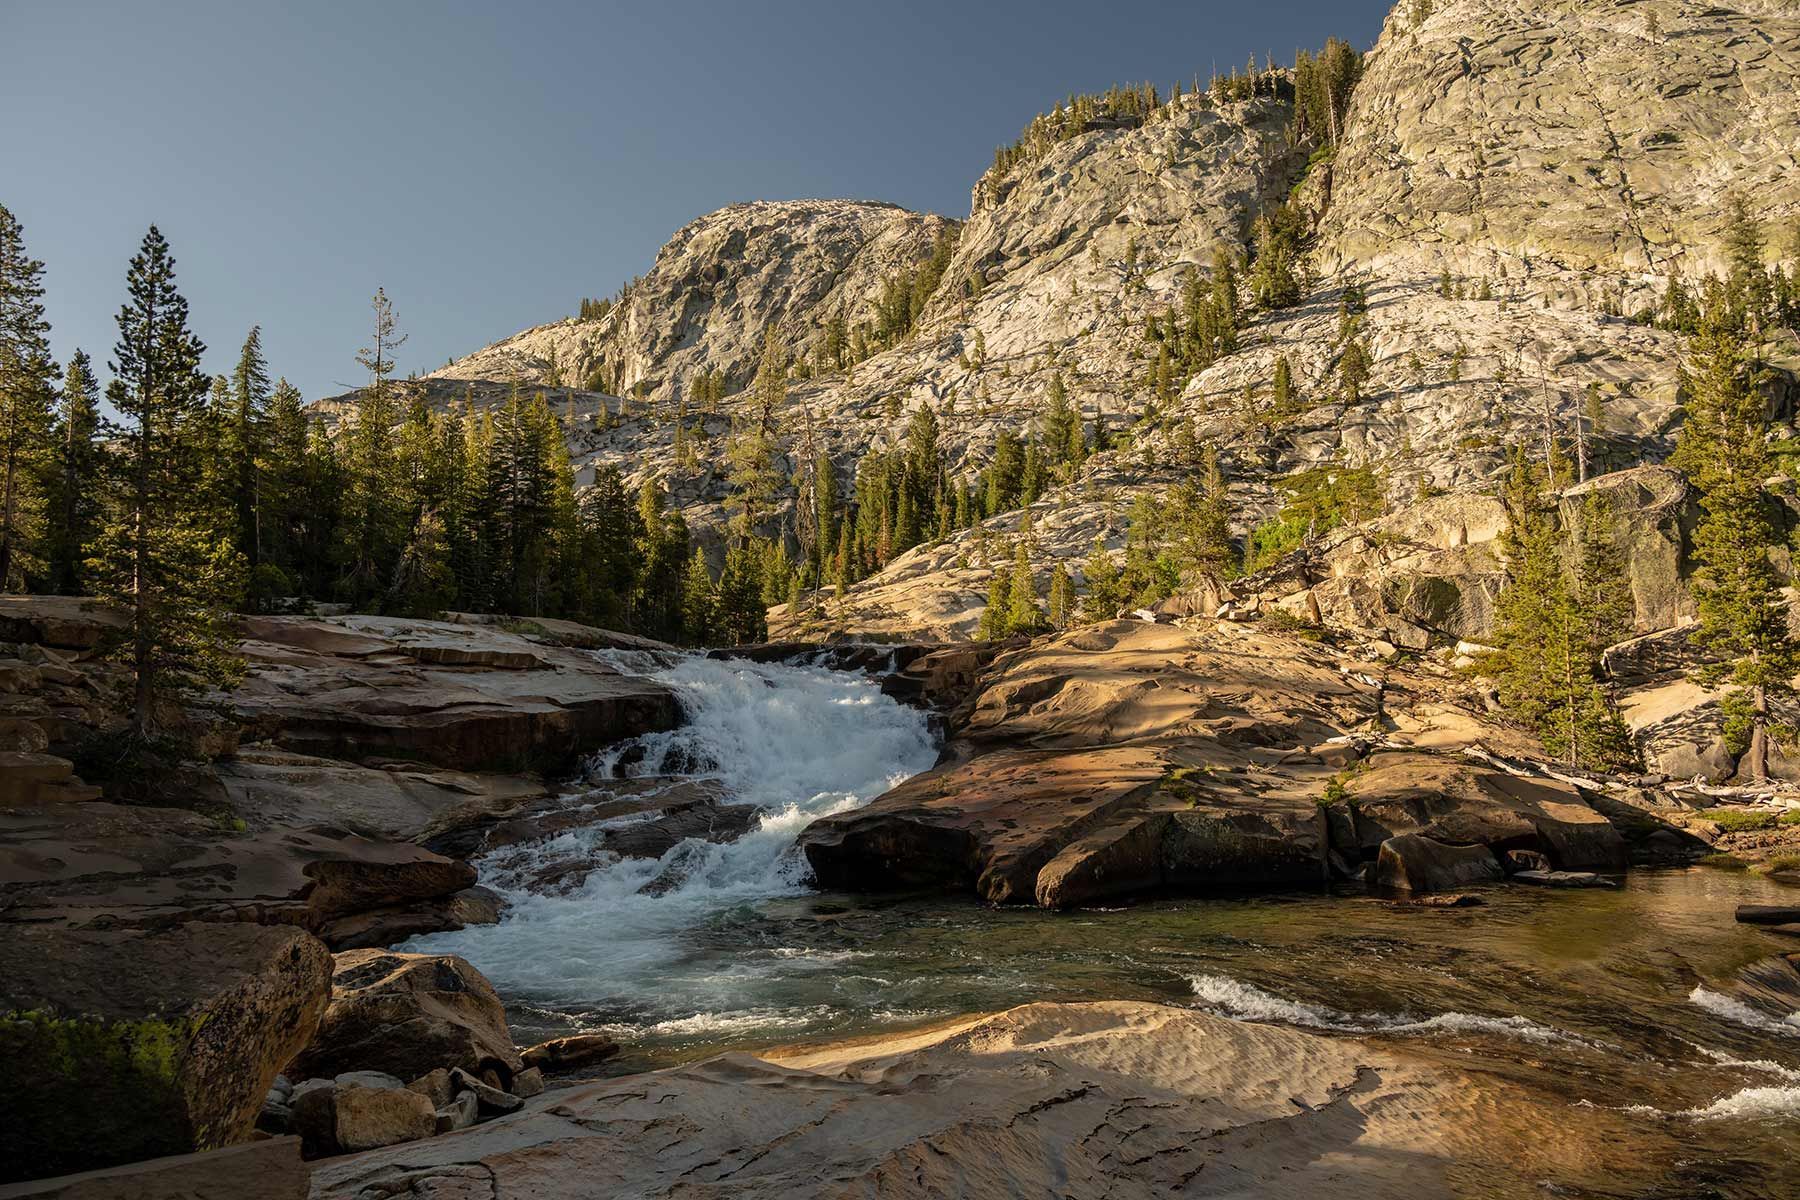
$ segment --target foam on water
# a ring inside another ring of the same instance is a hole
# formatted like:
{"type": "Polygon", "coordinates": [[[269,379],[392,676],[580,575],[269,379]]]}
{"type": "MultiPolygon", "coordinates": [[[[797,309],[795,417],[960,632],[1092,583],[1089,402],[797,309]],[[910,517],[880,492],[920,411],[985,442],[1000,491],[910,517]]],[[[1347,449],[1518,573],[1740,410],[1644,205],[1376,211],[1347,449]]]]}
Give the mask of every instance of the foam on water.
{"type": "Polygon", "coordinates": [[[1697,985],[1688,996],[1690,1002],[1709,1012],[1751,1029],[1800,1038],[1800,1013],[1791,1013],[1782,1018],[1771,1017],[1739,999],[1697,985]]]}
{"type": "Polygon", "coordinates": [[[1191,977],[1190,984],[1201,1006],[1216,1014],[1242,1020],[1288,1024],[1329,1032],[1401,1035],[1499,1035],[1543,1043],[1560,1042],[1580,1043],[1583,1039],[1517,1015],[1497,1016],[1452,1012],[1421,1018],[1403,1014],[1351,1013],[1282,997],[1228,976],[1202,974],[1191,977]]]}
{"type": "MultiPolygon", "coordinates": [[[[737,801],[757,804],[763,815],[743,837],[726,845],[687,840],[657,860],[611,858],[601,862],[572,893],[539,896],[521,885],[535,867],[560,861],[592,861],[598,832],[584,829],[477,861],[483,883],[499,891],[511,905],[503,923],[415,939],[408,948],[462,954],[493,980],[503,994],[572,1011],[626,1015],[647,1024],[681,1022],[696,1031],[786,1024],[785,1009],[765,1003],[768,978],[818,970],[805,952],[755,954],[749,944],[729,958],[695,953],[686,936],[699,929],[719,930],[741,906],[807,891],[808,873],[794,842],[801,829],[819,817],[854,808],[934,763],[937,750],[924,713],[895,702],[866,676],[814,667],[639,655],[621,663],[673,688],[686,714],[685,726],[608,749],[590,763],[593,792],[569,798],[572,806],[604,798],[608,777],[682,774],[717,779],[737,801]],[[640,888],[657,878],[679,880],[662,894],[641,894],[640,888]]],[[[794,1006],[795,1021],[809,1017],[811,1006],[794,1006]]]]}

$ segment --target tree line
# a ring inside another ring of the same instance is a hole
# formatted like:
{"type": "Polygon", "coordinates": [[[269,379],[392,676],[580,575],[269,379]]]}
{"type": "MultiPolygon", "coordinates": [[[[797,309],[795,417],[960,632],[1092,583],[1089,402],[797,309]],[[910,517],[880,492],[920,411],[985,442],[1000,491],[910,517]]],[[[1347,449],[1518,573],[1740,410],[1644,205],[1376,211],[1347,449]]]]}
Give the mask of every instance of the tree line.
{"type": "Polygon", "coordinates": [[[42,262],[29,257],[19,221],[0,206],[0,589],[93,597],[127,613],[130,623],[110,652],[132,669],[132,733],[147,740],[169,714],[167,700],[187,690],[230,682],[236,671],[229,612],[272,612],[326,600],[363,612],[424,616],[455,610],[573,619],[676,641],[751,640],[764,635],[765,590],[787,587],[780,557],[734,547],[716,578],[656,479],[630,491],[615,468],[601,466],[580,496],[567,447],[567,419],[553,414],[546,396],[514,390],[504,403],[480,412],[472,399],[434,411],[421,388],[396,379],[395,353],[405,341],[384,291],[373,297],[369,341],[356,357],[370,377],[336,427],[307,410],[298,391],[268,369],[259,328],[249,330],[231,373],[214,378],[200,370],[206,346],[192,329],[169,243],[153,226],[131,260],[104,393],[89,355],[78,349],[61,371],[49,351],[42,262]]]}

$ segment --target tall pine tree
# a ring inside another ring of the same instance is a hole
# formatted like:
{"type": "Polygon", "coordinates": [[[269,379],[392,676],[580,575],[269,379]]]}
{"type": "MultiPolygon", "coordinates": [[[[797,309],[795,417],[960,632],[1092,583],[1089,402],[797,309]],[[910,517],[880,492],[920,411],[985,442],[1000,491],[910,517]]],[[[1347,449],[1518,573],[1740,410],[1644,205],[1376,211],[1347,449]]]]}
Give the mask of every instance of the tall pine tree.
{"type": "Polygon", "coordinates": [[[124,491],[96,545],[92,566],[95,594],[127,611],[130,620],[118,652],[134,673],[130,732],[141,743],[158,732],[164,703],[194,688],[229,681],[242,666],[233,656],[226,604],[241,586],[242,562],[229,542],[208,528],[193,503],[202,467],[196,460],[196,436],[203,418],[209,380],[199,369],[204,346],[188,327],[188,305],[175,286],[175,264],[163,235],[152,225],[126,274],[129,298],[117,317],[119,335],[111,368],[121,386],[109,392],[125,423],[119,432],[124,491]]]}

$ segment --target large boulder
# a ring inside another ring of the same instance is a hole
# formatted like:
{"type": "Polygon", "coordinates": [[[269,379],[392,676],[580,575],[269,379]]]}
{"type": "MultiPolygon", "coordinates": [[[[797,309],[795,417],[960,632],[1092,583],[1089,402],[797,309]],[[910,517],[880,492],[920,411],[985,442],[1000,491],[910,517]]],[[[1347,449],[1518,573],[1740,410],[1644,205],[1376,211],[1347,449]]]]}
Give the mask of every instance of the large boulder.
{"type": "Polygon", "coordinates": [[[191,923],[160,930],[73,931],[52,925],[7,924],[0,940],[0,1054],[14,1083],[0,1091],[0,1124],[10,1151],[0,1157],[0,1180],[23,1179],[229,1145],[248,1137],[266,1094],[282,1066],[310,1041],[328,1002],[332,962],[323,944],[301,930],[234,923],[191,923]]]}
{"type": "Polygon", "coordinates": [[[1414,834],[1406,834],[1383,841],[1376,862],[1373,880],[1377,887],[1419,893],[1456,890],[1473,884],[1500,880],[1505,874],[1492,851],[1481,845],[1452,845],[1414,834]]]}
{"type": "Polygon", "coordinates": [[[316,1035],[292,1065],[290,1077],[332,1077],[348,1071],[379,1070],[407,1080],[421,1077],[438,1068],[461,1068],[479,1077],[484,1071],[495,1073],[504,1087],[523,1066],[507,1025],[503,1004],[489,982],[462,957],[362,949],[336,954],[330,1005],[319,1024],[316,1035]]]}

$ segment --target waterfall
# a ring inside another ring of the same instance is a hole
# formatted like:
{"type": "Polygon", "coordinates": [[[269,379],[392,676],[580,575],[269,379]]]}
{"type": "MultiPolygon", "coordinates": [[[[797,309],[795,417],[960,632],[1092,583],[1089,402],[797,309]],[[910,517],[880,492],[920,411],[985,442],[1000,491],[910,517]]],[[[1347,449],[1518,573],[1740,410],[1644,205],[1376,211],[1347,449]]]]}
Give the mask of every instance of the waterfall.
{"type": "Polygon", "coordinates": [[[731,803],[755,804],[761,813],[747,833],[731,843],[682,842],[657,860],[604,857],[577,888],[554,895],[536,894],[522,885],[525,869],[578,858],[588,861],[604,826],[592,826],[476,860],[484,884],[503,894],[510,907],[502,923],[414,939],[406,949],[464,955],[509,998],[599,1023],[701,1029],[780,1026],[783,982],[826,965],[791,947],[750,945],[745,927],[756,924],[756,905],[808,892],[808,871],[794,840],[813,819],[859,806],[934,762],[937,750],[925,714],[892,700],[868,676],[820,668],[706,659],[613,655],[620,664],[671,686],[685,711],[685,725],[608,748],[590,762],[585,786],[566,797],[570,806],[595,803],[616,786],[615,776],[704,778],[724,787],[731,803]],[[722,945],[740,952],[721,956],[722,945]]]}

